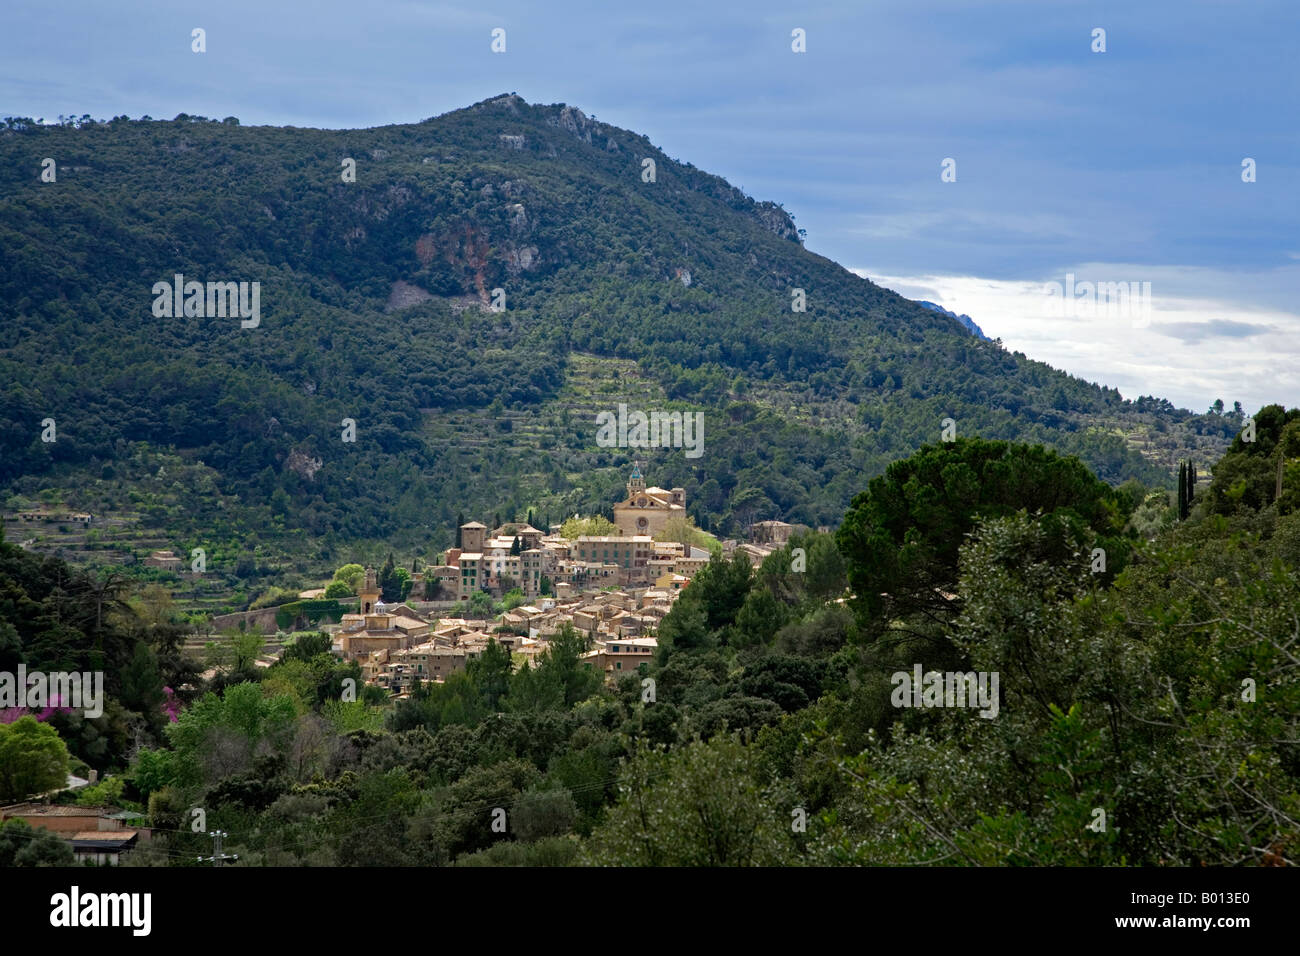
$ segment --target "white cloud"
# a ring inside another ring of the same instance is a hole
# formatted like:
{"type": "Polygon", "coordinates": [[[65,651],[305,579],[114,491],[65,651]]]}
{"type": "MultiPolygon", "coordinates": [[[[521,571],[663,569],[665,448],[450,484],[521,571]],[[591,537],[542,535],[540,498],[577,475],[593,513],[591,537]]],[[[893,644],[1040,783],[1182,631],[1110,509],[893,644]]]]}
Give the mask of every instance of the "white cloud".
{"type": "Polygon", "coordinates": [[[1300,269],[1290,266],[1250,273],[1195,268],[1083,262],[1056,274],[1034,279],[1010,280],[951,275],[888,276],[865,269],[851,270],[909,298],[929,300],[959,314],[967,314],[992,338],[1001,338],[1006,347],[1090,381],[1118,388],[1127,399],[1149,394],[1167,398],[1177,405],[1201,412],[1217,398],[1241,402],[1249,413],[1268,403],[1300,406],[1300,269]],[[1061,315],[1044,289],[1047,282],[1065,283],[1067,271],[1075,275],[1075,282],[1151,282],[1150,314],[1134,318],[1106,313],[1061,315]]]}

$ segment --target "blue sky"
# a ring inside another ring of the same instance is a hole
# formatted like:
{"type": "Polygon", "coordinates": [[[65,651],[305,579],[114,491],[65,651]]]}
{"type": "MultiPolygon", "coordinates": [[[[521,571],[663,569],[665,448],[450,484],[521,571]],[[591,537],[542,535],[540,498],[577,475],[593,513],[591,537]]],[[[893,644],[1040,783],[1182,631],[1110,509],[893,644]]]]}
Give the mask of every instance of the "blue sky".
{"type": "Polygon", "coordinates": [[[478,4],[406,2],[66,2],[54,5],[9,0],[0,37],[0,113],[52,118],[61,113],[169,117],[185,112],[257,123],[352,128],[415,121],[511,90],[532,102],[566,102],[615,125],[642,132],[669,154],[726,177],[759,199],[779,200],[808,232],[808,247],[901,292],[966,313],[1008,346],[1134,396],[1153,392],[1200,411],[1217,397],[1255,407],[1271,400],[1300,405],[1300,6],[1297,0],[879,0],[831,3],[531,2],[478,4]],[[1151,281],[1152,310],[1140,322],[1047,314],[1042,286],[1071,274],[1098,281],[1151,281]],[[192,28],[207,30],[207,53],[190,52],[192,28]],[[791,29],[806,30],[807,53],[791,52],[791,29]],[[506,28],[506,53],[489,50],[494,27],[506,28]],[[957,182],[940,182],[940,163],[955,158],[957,182]],[[1242,183],[1241,162],[1256,160],[1257,181],[1242,183]],[[1106,30],[1106,53],[1092,52],[1094,28],[1106,30]]]}

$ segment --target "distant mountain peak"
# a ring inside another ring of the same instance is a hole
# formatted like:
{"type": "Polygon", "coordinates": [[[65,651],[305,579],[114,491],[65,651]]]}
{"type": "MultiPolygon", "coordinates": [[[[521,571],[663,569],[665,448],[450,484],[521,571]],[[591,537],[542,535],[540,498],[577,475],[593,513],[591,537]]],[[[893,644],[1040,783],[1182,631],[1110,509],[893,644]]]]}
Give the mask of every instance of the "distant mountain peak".
{"type": "Polygon", "coordinates": [[[971,334],[984,341],[992,341],[969,316],[964,314],[959,315],[932,302],[917,300],[918,304],[926,308],[952,318],[968,330],[971,334]]]}

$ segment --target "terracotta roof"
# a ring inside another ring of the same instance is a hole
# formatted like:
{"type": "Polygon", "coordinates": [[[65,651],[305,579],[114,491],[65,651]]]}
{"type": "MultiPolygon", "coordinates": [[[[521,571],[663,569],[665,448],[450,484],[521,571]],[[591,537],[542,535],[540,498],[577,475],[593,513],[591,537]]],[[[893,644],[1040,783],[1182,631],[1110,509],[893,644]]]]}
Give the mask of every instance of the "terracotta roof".
{"type": "Polygon", "coordinates": [[[72,817],[81,816],[103,816],[107,813],[117,813],[119,808],[113,807],[92,807],[30,803],[23,803],[0,807],[0,814],[6,817],[23,816],[72,817]]]}

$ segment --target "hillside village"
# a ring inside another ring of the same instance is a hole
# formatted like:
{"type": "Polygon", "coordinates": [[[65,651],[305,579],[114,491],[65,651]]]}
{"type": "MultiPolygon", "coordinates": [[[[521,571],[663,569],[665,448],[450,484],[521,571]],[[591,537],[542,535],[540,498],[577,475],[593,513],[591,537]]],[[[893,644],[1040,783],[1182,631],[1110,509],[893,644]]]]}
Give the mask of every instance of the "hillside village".
{"type": "MultiPolygon", "coordinates": [[[[493,640],[506,649],[517,668],[533,661],[565,627],[573,629],[588,645],[582,660],[610,683],[650,662],[659,644],[655,632],[693,576],[711,560],[712,551],[687,543],[665,539],[672,520],[686,518],[686,491],[648,486],[638,462],[628,478],[626,498],[613,507],[615,534],[564,536],[559,525],[542,530],[526,522],[507,522],[491,529],[476,520],[459,526],[455,546],[442,553],[440,563],[412,572],[409,592],[426,597],[385,603],[378,570],[365,567],[339,621],[323,618],[314,629],[330,637],[332,653],[358,665],[363,682],[396,699],[409,697],[419,683],[441,683],[484,652],[493,640]],[[498,603],[511,596],[524,598],[497,615],[465,616],[478,594],[498,603]]],[[[108,806],[58,806],[39,800],[0,806],[0,823],[13,819],[52,833],[71,846],[75,861],[114,865],[151,838],[152,828],[142,825],[143,815],[108,806]]],[[[717,541],[717,549],[728,557],[741,552],[754,568],[804,527],[770,519],[751,525],[747,541],[717,541]]],[[[147,567],[184,575],[184,560],[170,550],[154,549],[141,562],[147,567]]],[[[227,625],[240,620],[242,629],[259,630],[285,608],[223,616],[227,625]]],[[[29,522],[93,522],[94,515],[34,511],[20,516],[29,522]]],[[[98,775],[92,770],[88,780],[68,775],[69,792],[95,785],[98,775]]],[[[299,603],[325,599],[326,587],[299,592],[299,603]]],[[[284,651],[279,639],[272,654],[257,665],[267,666],[284,651]]]]}
{"type": "MultiPolygon", "coordinates": [[[[411,569],[411,587],[402,600],[383,603],[378,571],[370,566],[340,602],[327,601],[326,587],[301,590],[290,606],[294,622],[331,636],[335,655],[358,664],[365,682],[400,697],[409,693],[416,680],[437,682],[460,670],[495,638],[519,663],[534,658],[563,627],[571,627],[587,640],[589,664],[612,680],[650,658],[657,644],[654,633],[682,590],[711,557],[710,549],[668,538],[688,521],[685,489],[650,486],[636,462],[627,481],[625,499],[613,505],[613,525],[608,534],[561,534],[562,524],[540,529],[527,522],[505,522],[493,528],[472,519],[456,529],[455,546],[440,554],[438,563],[411,569]],[[333,611],[301,619],[296,609],[315,602],[333,611]],[[495,602],[500,611],[503,600],[507,606],[495,616],[481,612],[495,602]]],[[[240,612],[212,614],[187,644],[190,655],[202,657],[215,634],[259,630],[268,636],[260,666],[269,666],[283,650],[285,605],[240,612]]],[[[755,568],[803,526],[767,519],[749,526],[747,540],[706,540],[728,557],[739,550],[755,568]]],[[[95,528],[104,516],[41,507],[13,514],[19,531],[46,526],[95,528]]],[[[144,567],[191,580],[188,556],[150,544],[133,558],[144,567]]]]}
{"type": "MultiPolygon", "coordinates": [[[[365,682],[400,696],[409,693],[416,681],[442,681],[481,653],[494,638],[520,662],[534,658],[562,628],[571,627],[588,641],[587,664],[612,680],[648,661],[657,646],[656,629],[692,576],[710,561],[710,551],[680,542],[654,540],[671,518],[685,515],[685,494],[682,488],[664,489],[647,485],[638,464],[627,481],[627,498],[614,506],[616,534],[565,536],[524,523],[508,523],[491,530],[475,520],[459,526],[459,546],[446,551],[442,563],[414,573],[413,585],[464,602],[481,592],[499,600],[516,588],[527,601],[494,618],[440,617],[411,603],[383,604],[375,568],[366,568],[357,592],[358,610],[320,628],[333,638],[334,653],[359,665],[365,682]]],[[[749,542],[724,542],[724,552],[743,552],[754,566],[784,544],[796,527],[776,520],[755,524],[749,542]]],[[[325,593],[315,590],[301,595],[307,599],[325,593]]]]}

